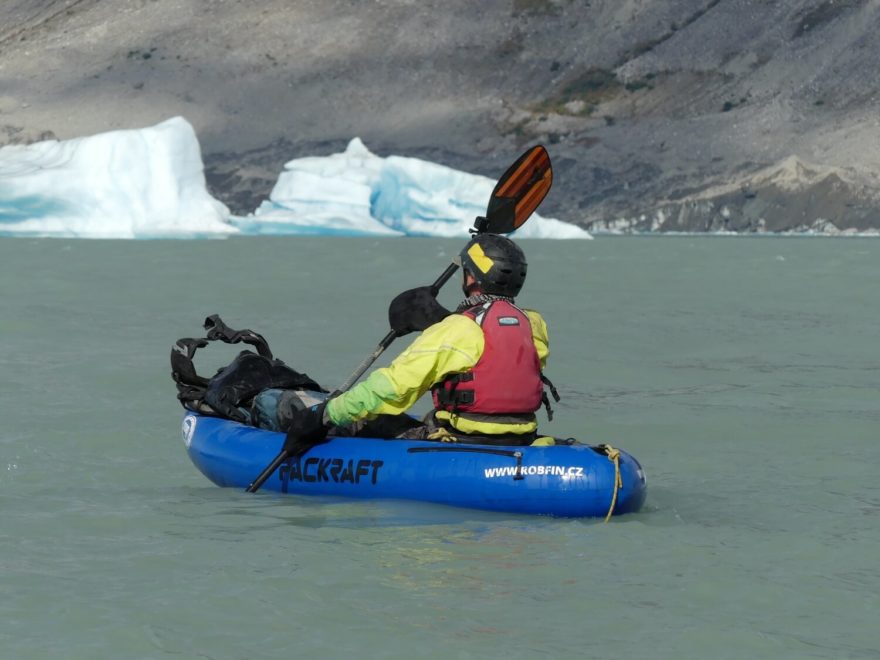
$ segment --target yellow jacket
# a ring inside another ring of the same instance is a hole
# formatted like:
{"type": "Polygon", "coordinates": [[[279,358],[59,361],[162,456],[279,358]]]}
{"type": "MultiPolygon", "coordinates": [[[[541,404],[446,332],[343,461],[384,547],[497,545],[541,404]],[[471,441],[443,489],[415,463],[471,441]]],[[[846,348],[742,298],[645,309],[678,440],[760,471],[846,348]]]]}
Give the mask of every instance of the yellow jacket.
{"type": "MultiPolygon", "coordinates": [[[[473,319],[461,314],[453,314],[428,328],[402,353],[387,367],[374,370],[366,380],[328,402],[326,415],[334,425],[340,426],[386,414],[398,415],[405,412],[433,386],[451,374],[468,372],[476,365],[484,349],[484,336],[481,328],[473,319]]],[[[435,414],[457,430],[467,433],[497,434],[502,433],[530,433],[537,429],[537,420],[513,424],[465,420],[454,413],[439,411],[435,414]]],[[[523,310],[528,316],[541,367],[545,366],[549,351],[549,341],[546,323],[537,311],[523,310]]]]}

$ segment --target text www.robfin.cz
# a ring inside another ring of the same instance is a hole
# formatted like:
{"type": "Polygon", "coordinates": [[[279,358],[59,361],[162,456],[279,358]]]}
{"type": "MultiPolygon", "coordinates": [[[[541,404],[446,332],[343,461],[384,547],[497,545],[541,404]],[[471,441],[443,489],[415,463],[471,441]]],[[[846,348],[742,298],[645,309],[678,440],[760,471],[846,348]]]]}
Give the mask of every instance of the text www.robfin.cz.
{"type": "Polygon", "coordinates": [[[485,478],[525,476],[546,476],[577,477],[584,476],[584,468],[580,466],[569,466],[543,465],[533,466],[510,466],[487,468],[483,469],[485,478]]]}

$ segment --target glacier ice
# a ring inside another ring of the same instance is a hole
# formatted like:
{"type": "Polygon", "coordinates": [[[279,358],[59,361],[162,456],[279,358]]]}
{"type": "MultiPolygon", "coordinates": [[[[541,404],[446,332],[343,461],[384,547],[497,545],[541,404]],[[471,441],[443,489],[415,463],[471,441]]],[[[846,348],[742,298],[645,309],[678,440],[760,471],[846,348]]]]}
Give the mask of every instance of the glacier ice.
{"type": "MultiPolygon", "coordinates": [[[[370,152],[359,138],[353,138],[344,152],[325,157],[307,157],[288,161],[268,199],[246,220],[261,232],[270,232],[273,225],[280,224],[296,232],[315,233],[320,228],[337,233],[391,235],[465,237],[476,216],[483,215],[496,182],[488,177],[470,174],[424,160],[397,156],[380,157],[370,152]]],[[[534,214],[516,234],[516,238],[591,238],[586,231],[574,225],[534,214]]]]}
{"type": "Polygon", "coordinates": [[[146,129],[112,131],[93,136],[60,141],[52,140],[25,146],[8,146],[0,149],[0,234],[100,238],[135,238],[216,236],[237,233],[237,229],[229,224],[229,209],[209,194],[206,187],[199,144],[192,126],[184,118],[176,117],[146,129]]]}
{"type": "MultiPolygon", "coordinates": [[[[106,238],[189,238],[266,234],[466,237],[475,217],[484,213],[495,182],[487,177],[469,174],[423,160],[398,156],[380,157],[370,152],[359,138],[353,138],[344,152],[324,157],[299,158],[286,163],[268,199],[247,217],[236,217],[207,191],[200,148],[194,129],[183,117],[174,117],[150,128],[112,131],[88,137],[0,148],[0,235],[106,238]]],[[[515,234],[517,238],[591,238],[587,232],[574,225],[535,215],[515,234]]]]}

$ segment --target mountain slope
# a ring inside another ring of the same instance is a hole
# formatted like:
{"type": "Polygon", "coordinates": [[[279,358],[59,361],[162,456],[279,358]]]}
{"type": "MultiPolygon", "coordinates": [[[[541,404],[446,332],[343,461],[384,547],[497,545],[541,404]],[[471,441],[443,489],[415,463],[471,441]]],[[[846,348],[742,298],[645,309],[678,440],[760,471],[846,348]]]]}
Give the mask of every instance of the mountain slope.
{"type": "Polygon", "coordinates": [[[329,153],[359,135],[373,151],[425,157],[456,167],[495,177],[524,146],[540,140],[550,148],[557,175],[544,211],[579,224],[664,229],[786,229],[830,222],[839,227],[880,227],[876,174],[880,170],[878,108],[880,89],[880,3],[876,0],[792,0],[783,4],[750,0],[488,0],[481,3],[402,0],[367,1],[323,0],[7,0],[0,9],[0,143],[88,134],[115,128],[144,126],[181,113],[198,129],[215,193],[239,212],[248,212],[267,194],[284,161],[298,155],[329,153]],[[809,185],[781,197],[761,183],[767,168],[780,168],[793,156],[817,168],[847,168],[831,196],[809,185]],[[689,204],[736,180],[738,192],[723,192],[716,203],[689,204]],[[810,195],[828,200],[820,209],[798,202],[810,195]],[[668,212],[691,204],[688,214],[668,212]]]}

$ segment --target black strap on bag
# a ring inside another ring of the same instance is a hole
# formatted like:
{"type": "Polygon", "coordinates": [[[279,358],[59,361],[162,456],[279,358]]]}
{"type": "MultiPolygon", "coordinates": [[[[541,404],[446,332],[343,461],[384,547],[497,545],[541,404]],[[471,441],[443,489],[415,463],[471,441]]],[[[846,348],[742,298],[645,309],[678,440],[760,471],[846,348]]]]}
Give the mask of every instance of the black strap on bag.
{"type": "Polygon", "coordinates": [[[204,323],[204,327],[207,331],[207,340],[212,341],[219,340],[229,344],[244,343],[251,345],[255,347],[259,355],[269,360],[275,359],[266,341],[260,334],[248,329],[237,331],[230,328],[220,319],[219,315],[214,314],[206,318],[204,323]]]}
{"type": "Polygon", "coordinates": [[[265,338],[251,330],[232,330],[215,314],[205,319],[204,326],[207,331],[206,338],[181,338],[172,347],[170,358],[173,378],[178,391],[177,398],[186,409],[206,414],[223,417],[249,423],[248,417],[239,408],[249,405],[254,396],[263,390],[272,388],[289,389],[304,389],[326,392],[319,384],[305,374],[298,372],[274,357],[265,338]],[[213,341],[220,341],[230,344],[244,343],[254,347],[257,353],[248,350],[242,351],[229,365],[220,369],[210,380],[198,375],[193,364],[193,359],[197,350],[206,346],[213,341]]]}

